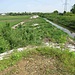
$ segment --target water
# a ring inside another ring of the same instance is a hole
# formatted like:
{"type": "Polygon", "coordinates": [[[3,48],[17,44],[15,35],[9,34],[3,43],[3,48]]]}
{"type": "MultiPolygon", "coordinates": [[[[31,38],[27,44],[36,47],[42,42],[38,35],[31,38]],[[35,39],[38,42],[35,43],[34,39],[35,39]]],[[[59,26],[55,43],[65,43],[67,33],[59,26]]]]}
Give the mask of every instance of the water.
{"type": "Polygon", "coordinates": [[[75,38],[75,32],[73,32],[67,29],[56,24],[45,18],[44,17],[45,20],[54,26],[62,30],[67,33],[67,34],[73,38],[75,38]]]}

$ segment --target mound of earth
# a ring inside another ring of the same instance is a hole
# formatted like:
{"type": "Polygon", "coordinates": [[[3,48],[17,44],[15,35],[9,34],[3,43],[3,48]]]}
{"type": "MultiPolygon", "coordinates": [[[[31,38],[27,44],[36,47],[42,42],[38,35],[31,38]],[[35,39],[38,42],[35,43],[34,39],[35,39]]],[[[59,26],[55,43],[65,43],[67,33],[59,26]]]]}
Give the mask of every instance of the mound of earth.
{"type": "Polygon", "coordinates": [[[46,57],[39,54],[34,54],[29,57],[25,58],[24,58],[18,62],[17,61],[16,65],[13,66],[6,69],[0,73],[0,75],[63,75],[59,73],[61,72],[58,72],[57,68],[55,66],[55,60],[51,58],[46,57]]]}

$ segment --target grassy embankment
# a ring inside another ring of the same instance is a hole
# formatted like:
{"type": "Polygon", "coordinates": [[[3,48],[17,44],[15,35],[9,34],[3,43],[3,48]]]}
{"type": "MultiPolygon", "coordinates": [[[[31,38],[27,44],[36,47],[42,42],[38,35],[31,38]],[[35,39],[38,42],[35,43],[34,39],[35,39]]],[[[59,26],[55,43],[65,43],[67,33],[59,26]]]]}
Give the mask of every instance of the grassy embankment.
{"type": "Polygon", "coordinates": [[[25,74],[29,75],[31,74],[36,75],[34,74],[38,75],[39,74],[44,75],[42,74],[47,75],[74,75],[75,73],[75,54],[74,52],[70,52],[67,50],[62,51],[61,49],[57,49],[48,47],[38,47],[40,48],[36,48],[28,50],[28,49],[22,52],[15,52],[7,59],[0,61],[0,74],[3,75],[14,75],[12,74],[18,75],[16,74],[20,75],[21,73],[21,75],[25,74]],[[2,71],[3,70],[5,71],[2,71]]]}
{"type": "MultiPolygon", "coordinates": [[[[19,25],[16,29],[12,29],[12,25],[11,23],[10,25],[8,20],[8,24],[4,25],[3,29],[2,27],[1,30],[0,36],[1,34],[0,39],[0,53],[11,49],[22,47],[24,47],[28,45],[41,45],[43,41],[45,38],[49,38],[51,42],[61,43],[61,44],[66,42],[67,40],[66,39],[68,38],[66,38],[68,35],[59,29],[58,29],[45,21],[44,19],[40,18],[40,17],[35,19],[31,19],[26,16],[27,17],[23,16],[23,19],[26,20],[27,20],[23,25],[19,25]],[[37,24],[39,25],[36,25],[37,24]]],[[[17,16],[13,16],[14,18],[17,16]]],[[[18,22],[17,19],[16,22],[18,22]]],[[[18,16],[17,17],[18,19],[18,16]]],[[[12,20],[12,17],[11,18],[12,20]]]]}
{"type": "MultiPolygon", "coordinates": [[[[75,73],[75,53],[73,52],[69,52],[69,51],[65,49],[63,52],[61,47],[61,49],[45,47],[44,48],[40,47],[39,48],[35,48],[31,50],[28,50],[28,49],[22,52],[15,52],[7,59],[3,59],[5,60],[0,61],[0,72],[1,70],[2,72],[1,74],[6,72],[6,75],[11,75],[17,73],[15,74],[19,74],[20,71],[21,73],[21,67],[18,71],[18,66],[16,70],[15,67],[12,69],[10,69],[11,67],[12,66],[16,64],[21,60],[28,61],[26,60],[30,60],[30,61],[29,62],[30,66],[34,66],[34,68],[34,69],[38,71],[37,72],[39,71],[39,74],[44,75],[42,74],[47,75],[54,74],[61,75],[59,74],[64,75],[74,75],[75,73]],[[33,63],[35,58],[36,60],[36,54],[37,56],[37,60],[39,60],[38,56],[42,57],[42,58],[47,60],[49,61],[48,64],[44,62],[44,65],[42,65],[42,61],[38,61],[34,63],[33,63]],[[9,67],[9,69],[10,70],[6,69],[6,71],[2,71],[2,70],[9,67]],[[35,68],[35,66],[37,66],[38,70],[36,69],[35,68]],[[32,60],[29,59],[31,58],[34,60],[32,60]],[[31,65],[30,63],[31,61],[32,63],[31,65]],[[52,66],[53,63],[53,68],[52,66]],[[35,63],[36,65],[34,65],[35,63]]],[[[8,49],[16,48],[20,47],[24,47],[28,45],[42,45],[42,43],[45,38],[49,38],[50,40],[50,42],[56,42],[60,44],[62,44],[66,42],[67,40],[66,38],[68,35],[62,31],[53,26],[48,23],[43,19],[39,17],[40,18],[32,19],[30,21],[30,19],[22,25],[19,25],[16,29],[12,29],[11,27],[12,26],[8,24],[2,29],[1,33],[1,37],[0,35],[1,39],[0,42],[1,42],[3,43],[0,43],[1,46],[0,47],[1,50],[0,51],[3,52],[7,50],[8,49]],[[37,24],[39,25],[34,25],[37,24]],[[5,41],[6,39],[6,43],[5,41]],[[4,41],[4,43],[2,42],[4,41]]],[[[28,69],[27,70],[28,66],[27,66],[25,70],[25,65],[23,62],[22,66],[24,66],[23,73],[26,69],[27,72],[31,74],[34,70],[32,71],[28,71],[33,69],[31,68],[33,67],[31,67],[28,69]]]]}
{"type": "Polygon", "coordinates": [[[62,27],[66,27],[71,30],[75,31],[75,15],[73,14],[69,15],[65,14],[63,15],[53,14],[45,14],[41,15],[41,16],[46,18],[58,24],[64,26],[62,27]]]}

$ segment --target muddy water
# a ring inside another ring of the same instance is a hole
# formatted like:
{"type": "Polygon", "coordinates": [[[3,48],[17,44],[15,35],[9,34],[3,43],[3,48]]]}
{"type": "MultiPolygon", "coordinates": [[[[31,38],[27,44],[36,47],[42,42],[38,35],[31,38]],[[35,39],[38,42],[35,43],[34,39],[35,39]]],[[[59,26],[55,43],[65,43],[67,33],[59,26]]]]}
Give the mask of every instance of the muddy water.
{"type": "Polygon", "coordinates": [[[75,32],[73,32],[63,27],[58,25],[59,24],[56,24],[49,20],[45,18],[44,17],[45,20],[54,26],[62,30],[67,33],[67,34],[73,38],[75,38],[75,32]]]}

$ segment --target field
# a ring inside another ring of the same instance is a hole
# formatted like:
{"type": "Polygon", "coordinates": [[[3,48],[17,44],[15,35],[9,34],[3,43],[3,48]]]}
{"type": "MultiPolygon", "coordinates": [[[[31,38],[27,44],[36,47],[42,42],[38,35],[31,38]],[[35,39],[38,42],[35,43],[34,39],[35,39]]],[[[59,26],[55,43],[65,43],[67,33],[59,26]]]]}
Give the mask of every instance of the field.
{"type": "Polygon", "coordinates": [[[3,60],[0,60],[0,75],[24,75],[22,74],[29,75],[61,75],[74,75],[75,73],[75,53],[73,52],[69,52],[69,50],[62,45],[68,42],[68,41],[67,37],[71,38],[68,35],[61,30],[53,26],[49,23],[45,21],[42,17],[32,18],[31,19],[32,15],[30,16],[1,16],[0,19],[0,25],[0,53],[2,53],[8,51],[12,49],[14,49],[14,52],[6,56],[7,57],[3,60]],[[50,42],[59,44],[60,46],[60,48],[54,48],[46,45],[46,43],[50,43],[50,42]],[[23,47],[27,47],[28,48],[23,51],[19,52],[18,53],[17,48],[21,48],[23,47]],[[64,48],[64,50],[62,49],[64,48]],[[20,23],[21,22],[23,23],[20,23]]]}
{"type": "MultiPolygon", "coordinates": [[[[39,17],[35,19],[30,19],[30,16],[29,19],[26,15],[26,17],[24,16],[22,20],[22,17],[16,16],[18,17],[14,16],[15,17],[10,16],[12,17],[8,18],[8,23],[4,25],[1,29],[1,31],[0,36],[1,34],[0,39],[0,44],[1,44],[0,48],[0,52],[2,52],[12,49],[22,47],[24,47],[28,45],[41,45],[42,43],[42,41],[43,43],[45,38],[46,40],[46,38],[53,42],[60,43],[65,43],[67,41],[66,38],[68,35],[59,29],[58,29],[45,21],[43,18],[39,17]],[[19,25],[14,29],[12,28],[14,24],[18,23],[18,21],[20,22],[21,21],[24,20],[25,23],[23,25],[19,25]],[[12,19],[13,17],[14,23],[12,21],[11,24],[9,19],[11,18],[12,19]],[[14,20],[17,18],[19,17],[19,19],[17,20],[14,20]]],[[[4,21],[6,19],[5,17],[4,21]]]]}
{"type": "Polygon", "coordinates": [[[53,14],[43,14],[42,17],[44,17],[58,24],[64,26],[62,27],[66,27],[71,30],[75,31],[75,15],[74,14],[68,15],[67,14],[63,15],[53,14]]]}
{"type": "Polygon", "coordinates": [[[0,30],[1,28],[1,27],[5,26],[8,22],[11,26],[16,24],[30,17],[31,16],[0,16],[0,30]]]}
{"type": "Polygon", "coordinates": [[[25,20],[26,19],[30,17],[31,16],[0,16],[0,32],[1,34],[1,30],[6,24],[10,24],[10,26],[12,26],[20,22],[25,20]]]}

